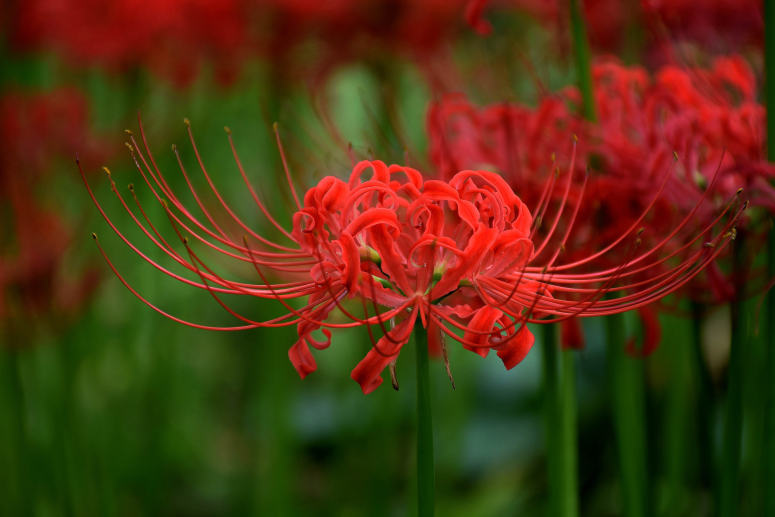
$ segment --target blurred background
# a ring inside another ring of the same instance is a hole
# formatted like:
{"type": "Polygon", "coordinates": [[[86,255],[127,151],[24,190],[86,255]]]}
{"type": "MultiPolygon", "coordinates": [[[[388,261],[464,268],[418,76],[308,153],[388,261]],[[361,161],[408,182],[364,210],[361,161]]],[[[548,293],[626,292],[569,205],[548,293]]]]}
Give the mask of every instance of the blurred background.
{"type": "MultiPolygon", "coordinates": [[[[89,234],[94,233],[125,279],[153,304],[181,318],[212,325],[234,324],[209,296],[165,276],[130,250],[100,217],[80,179],[76,155],[95,194],[114,223],[153,260],[164,261],[122,207],[102,166],[109,166],[116,190],[133,207],[130,183],[147,214],[168,236],[171,227],[127,151],[128,128],[139,138],[138,114],[157,164],[175,190],[188,189],[171,146],[175,144],[194,185],[207,189],[182,119],[189,118],[201,157],[221,194],[249,225],[265,227],[240,176],[223,126],[229,127],[246,174],[282,224],[290,221],[292,208],[271,123],[277,123],[297,188],[303,191],[325,175],[347,176],[352,155],[408,164],[432,176],[439,172],[430,155],[426,109],[449,92],[462,92],[481,105],[507,101],[536,106],[544,94],[575,85],[564,2],[429,0],[418,1],[166,0],[152,4],[131,0],[7,0],[0,4],[0,366],[0,515],[73,516],[413,515],[414,511],[414,362],[408,353],[398,363],[399,392],[384,386],[366,397],[348,374],[371,345],[364,329],[339,332],[334,347],[316,356],[320,368],[302,382],[288,360],[287,350],[296,339],[295,328],[218,333],[184,327],[157,314],[130,294],[105,264],[89,234]]],[[[457,387],[453,391],[441,360],[431,364],[436,450],[437,514],[448,516],[550,515],[542,402],[541,357],[538,347],[510,372],[493,353],[484,359],[451,345],[449,359],[457,387]]],[[[698,306],[678,297],[660,316],[662,343],[654,353],[636,360],[633,374],[641,378],[648,515],[709,515],[713,513],[729,356],[730,308],[726,302],[698,306]]],[[[758,2],[710,2],[702,9],[689,2],[621,2],[583,1],[593,52],[653,70],[679,55],[682,65],[702,65],[723,54],[740,53],[761,80],[762,13],[758,2]]],[[[603,321],[584,320],[585,347],[575,351],[580,514],[593,516],[622,515],[624,492],[619,467],[603,321]]],[[[764,372],[765,340],[756,338],[744,349],[740,515],[763,514],[764,372]]],[[[235,308],[261,319],[283,314],[277,303],[237,299],[235,308]]],[[[635,315],[623,318],[626,334],[641,339],[643,322],[635,315]]],[[[740,302],[753,328],[758,298],[740,302]]]]}

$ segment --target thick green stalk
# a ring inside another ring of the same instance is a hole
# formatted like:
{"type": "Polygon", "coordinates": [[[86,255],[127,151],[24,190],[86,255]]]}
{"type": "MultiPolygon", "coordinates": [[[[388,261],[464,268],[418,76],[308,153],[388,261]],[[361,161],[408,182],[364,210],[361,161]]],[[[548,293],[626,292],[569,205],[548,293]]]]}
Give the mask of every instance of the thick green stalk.
{"type": "Polygon", "coordinates": [[[742,346],[745,341],[744,331],[740,303],[735,301],[732,305],[732,330],[730,354],[728,367],[727,396],[724,419],[724,429],[720,473],[719,513],[720,517],[731,517],[737,514],[739,503],[739,492],[738,488],[740,464],[743,409],[742,404],[743,372],[744,363],[742,346]]]}
{"type": "Polygon", "coordinates": [[[695,403],[697,396],[698,375],[694,347],[700,345],[695,342],[695,321],[671,317],[663,324],[672,330],[665,337],[662,350],[658,352],[668,373],[667,396],[664,402],[663,453],[661,460],[664,465],[665,483],[664,499],[660,501],[659,514],[666,517],[685,515],[688,508],[689,457],[695,443],[702,443],[691,435],[698,427],[697,422],[700,418],[699,404],[695,403]]]}
{"type": "Polygon", "coordinates": [[[610,376],[613,417],[619,459],[621,486],[624,507],[622,514],[626,517],[642,517],[648,515],[647,462],[646,450],[645,421],[644,365],[641,359],[628,357],[625,352],[624,323],[624,315],[614,315],[606,317],[608,371],[610,376]]]}
{"type": "MultiPolygon", "coordinates": [[[[719,516],[724,517],[731,517],[737,514],[739,506],[739,483],[741,451],[743,410],[743,385],[745,364],[743,348],[749,341],[747,312],[741,299],[742,293],[738,291],[737,298],[731,304],[731,339],[727,378],[727,395],[724,416],[724,429],[719,476],[719,516]]],[[[733,271],[741,272],[743,239],[739,237],[733,244],[733,271]]]]}
{"type": "Polygon", "coordinates": [[[570,517],[578,516],[578,458],[577,437],[575,373],[575,350],[564,350],[560,353],[561,391],[561,411],[562,425],[560,429],[561,436],[563,475],[562,485],[563,515],[570,517]]]}
{"type": "MultiPolygon", "coordinates": [[[[771,291],[766,295],[763,319],[765,323],[764,330],[764,341],[766,348],[765,379],[769,380],[766,385],[764,448],[763,454],[765,487],[763,487],[765,516],[775,517],[775,443],[767,437],[775,436],[775,384],[771,381],[775,376],[775,321],[775,294],[771,291]]],[[[765,98],[767,109],[767,152],[769,161],[775,162],[775,0],[764,0],[765,52],[765,98]]],[[[768,239],[767,261],[769,278],[775,277],[775,233],[772,229],[772,218],[770,218],[770,229],[768,239]]]]}
{"type": "Polygon", "coordinates": [[[579,5],[579,0],[569,0],[570,21],[572,33],[574,49],[574,59],[576,67],[577,79],[578,85],[582,96],[583,108],[583,114],[586,119],[592,121],[597,121],[597,114],[593,90],[591,69],[590,62],[590,53],[585,23],[579,5]]]}
{"type": "Polygon", "coordinates": [[[18,512],[18,515],[31,515],[35,502],[31,474],[29,466],[32,462],[31,452],[28,441],[26,422],[26,405],[20,361],[21,351],[17,348],[19,341],[9,340],[10,345],[6,351],[4,359],[7,369],[3,374],[8,382],[7,387],[10,406],[5,414],[10,421],[12,464],[8,467],[10,471],[10,501],[5,502],[11,508],[16,508],[11,512],[18,512]]]}
{"type": "Polygon", "coordinates": [[[559,351],[558,346],[556,324],[544,324],[542,367],[543,371],[544,410],[547,464],[550,506],[549,515],[561,517],[577,517],[578,511],[577,460],[575,394],[575,376],[573,351],[559,351]]]}
{"type": "MultiPolygon", "coordinates": [[[[765,299],[765,305],[763,317],[765,323],[764,332],[764,344],[766,351],[765,375],[761,378],[766,379],[765,386],[765,395],[764,448],[762,460],[764,464],[764,509],[766,517],[775,517],[775,442],[772,438],[775,434],[775,382],[772,381],[775,377],[775,295],[771,289],[765,299]]],[[[768,242],[767,257],[769,278],[775,277],[775,238],[771,227],[768,242]]],[[[775,137],[771,140],[775,143],[775,137]]]]}
{"type": "Polygon", "coordinates": [[[417,365],[416,363],[417,381],[417,474],[418,517],[429,517],[434,515],[434,497],[435,485],[432,416],[431,410],[429,366],[427,332],[418,321],[414,331],[417,365]]]}

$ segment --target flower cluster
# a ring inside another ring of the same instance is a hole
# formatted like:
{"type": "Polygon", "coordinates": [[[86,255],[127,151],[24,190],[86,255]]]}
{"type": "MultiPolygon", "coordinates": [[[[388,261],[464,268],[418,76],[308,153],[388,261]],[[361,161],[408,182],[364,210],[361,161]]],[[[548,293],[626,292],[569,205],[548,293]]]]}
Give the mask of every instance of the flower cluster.
{"type": "MultiPolygon", "coordinates": [[[[660,234],[669,231],[690,211],[701,221],[713,220],[716,211],[742,186],[752,204],[773,212],[775,193],[770,183],[775,171],[764,157],[764,108],[756,102],[755,76],[740,57],[718,58],[710,69],[664,66],[652,77],[641,67],[626,67],[614,61],[597,63],[592,69],[599,120],[592,124],[578,116],[579,94],[574,88],[543,99],[537,109],[508,103],[478,108],[459,95],[447,97],[432,107],[428,116],[432,160],[446,178],[453,170],[486,164],[503,173],[511,185],[520,189],[526,202],[539,198],[545,175],[555,167],[554,156],[569,157],[571,152],[562,143],[569,132],[578,135],[578,161],[592,168],[587,189],[595,203],[582,207],[582,225],[575,233],[592,249],[596,249],[640,216],[656,185],[667,182],[651,220],[660,234]],[[702,199],[712,200],[697,207],[702,199]]],[[[697,289],[725,300],[734,295],[716,266],[710,268],[710,289],[697,289]]]]}
{"type": "Polygon", "coordinates": [[[373,347],[351,373],[366,394],[381,384],[381,372],[394,363],[414,328],[420,325],[428,331],[430,348],[443,350],[446,337],[483,356],[493,348],[508,369],[520,362],[534,341],[526,323],[554,323],[578,316],[600,316],[642,307],[676,290],[711,262],[734,236],[734,226],[745,206],[735,197],[715,220],[699,229],[693,239],[661,253],[679,231],[686,230],[691,214],[657,245],[643,250],[639,218],[602,249],[578,259],[566,259],[563,254],[582,203],[568,204],[574,173],[549,181],[532,212],[500,175],[482,170],[462,170],[447,180],[426,179],[413,168],[367,160],[354,165],[347,181],[328,175],[299,199],[286,166],[286,175],[296,206],[291,229],[283,228],[271,214],[249,183],[235,151],[235,160],[257,207],[285,243],[276,242],[249,228],[224,201],[199,157],[189,125],[189,133],[201,170],[223,209],[246,235],[236,240],[191,190],[205,220],[188,210],[157,167],[141,129],[142,148],[132,135],[129,143],[139,171],[165,209],[186,251],[181,254],[163,238],[138,204],[138,214],[113,187],[122,205],[148,238],[172,260],[194,275],[193,279],[178,274],[151,260],[116,227],[92,194],[95,203],[112,228],[135,252],[174,278],[209,292],[225,310],[244,324],[232,327],[216,327],[183,321],[151,305],[119,275],[124,284],[151,307],[177,321],[201,328],[227,330],[296,325],[298,338],[288,354],[302,378],[317,368],[310,348],[320,350],[331,345],[331,329],[366,326],[372,339],[373,347]],[[227,279],[208,267],[193,249],[191,239],[232,259],[252,265],[262,282],[250,283],[227,279]],[[236,312],[225,301],[224,294],[277,299],[289,313],[267,321],[257,321],[236,312]],[[622,247],[621,262],[614,267],[602,265],[601,256],[622,247]],[[306,298],[306,305],[296,309],[289,299],[306,298]],[[539,237],[535,230],[543,219],[549,227],[539,237]],[[378,340],[372,334],[374,325],[384,333],[378,340]],[[282,284],[270,280],[272,276],[284,277],[282,284]],[[551,202],[559,189],[560,204],[551,202]],[[351,321],[340,323],[342,315],[351,321]],[[321,330],[323,338],[312,335],[321,330]]]}

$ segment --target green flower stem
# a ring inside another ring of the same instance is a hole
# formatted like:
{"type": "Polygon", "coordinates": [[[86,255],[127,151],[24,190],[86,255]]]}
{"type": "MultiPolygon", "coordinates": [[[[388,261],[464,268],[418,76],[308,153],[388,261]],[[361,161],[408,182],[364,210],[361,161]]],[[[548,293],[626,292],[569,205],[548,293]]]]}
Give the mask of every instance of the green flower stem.
{"type": "Polygon", "coordinates": [[[32,462],[31,453],[27,438],[25,398],[21,368],[21,352],[17,347],[20,341],[8,340],[11,345],[5,351],[3,361],[6,367],[3,375],[7,380],[7,409],[3,413],[8,425],[11,438],[9,441],[11,458],[10,467],[5,475],[8,485],[2,492],[9,499],[0,503],[0,508],[7,508],[10,514],[21,515],[29,515],[35,500],[30,481],[29,466],[32,462]]]}
{"type": "Polygon", "coordinates": [[[692,341],[693,367],[697,374],[698,387],[697,392],[697,431],[696,435],[697,443],[696,450],[708,452],[700,454],[698,460],[699,471],[701,476],[700,481],[704,486],[711,487],[714,481],[713,473],[714,457],[709,452],[714,450],[712,437],[713,433],[713,401],[715,388],[704,357],[703,350],[702,328],[705,310],[702,304],[696,302],[691,302],[692,324],[692,341]]]}
{"type": "Polygon", "coordinates": [[[561,517],[576,517],[578,513],[578,498],[575,387],[574,355],[573,351],[559,351],[557,339],[557,326],[553,324],[544,324],[542,368],[544,383],[544,408],[546,447],[550,508],[550,515],[561,517]]]}
{"type": "MultiPolygon", "coordinates": [[[[766,349],[765,373],[761,378],[766,380],[765,387],[764,442],[764,449],[762,459],[764,463],[764,479],[766,484],[763,488],[764,498],[764,509],[766,517],[775,517],[775,442],[772,438],[775,434],[775,382],[772,381],[775,377],[775,295],[772,289],[766,294],[763,318],[764,322],[764,345],[766,349]]],[[[775,278],[775,236],[770,228],[767,252],[768,278],[775,278]]],[[[771,140],[775,143],[775,137],[771,140]]]]}
{"type": "Polygon", "coordinates": [[[728,366],[727,395],[724,418],[724,429],[720,473],[719,502],[719,516],[724,517],[731,517],[737,514],[739,503],[739,492],[738,488],[740,464],[743,409],[742,401],[744,360],[742,347],[746,341],[744,316],[740,302],[733,302],[732,307],[731,324],[732,330],[729,362],[728,366]]]}
{"type": "Polygon", "coordinates": [[[692,450],[691,434],[697,427],[694,422],[699,419],[699,411],[695,412],[695,406],[698,378],[695,362],[693,337],[695,322],[673,317],[664,322],[665,328],[670,328],[659,354],[664,356],[663,362],[668,374],[667,394],[664,406],[663,456],[661,460],[664,465],[665,485],[664,499],[660,501],[659,515],[681,515],[686,512],[688,501],[687,496],[689,463],[687,451],[692,450]]]}
{"type": "Polygon", "coordinates": [[[618,451],[623,502],[623,516],[628,517],[642,517],[648,515],[646,438],[645,433],[645,404],[643,359],[628,357],[625,352],[624,315],[614,315],[606,317],[606,335],[607,356],[614,427],[618,451]]]}
{"type": "MultiPolygon", "coordinates": [[[[775,517],[775,444],[769,437],[775,436],[775,383],[771,381],[775,376],[775,347],[775,296],[772,290],[766,295],[763,317],[764,323],[764,341],[766,348],[766,361],[763,379],[767,379],[765,397],[765,405],[764,449],[762,459],[764,463],[764,477],[766,485],[762,488],[765,495],[764,508],[766,517],[775,517]]],[[[775,163],[775,3],[771,0],[764,0],[765,52],[765,97],[767,112],[767,150],[768,160],[775,163]]],[[[767,252],[768,278],[775,277],[775,234],[772,230],[772,219],[771,217],[767,252]]]]}
{"type": "Polygon", "coordinates": [[[583,114],[586,119],[592,121],[597,121],[597,114],[593,90],[591,69],[590,62],[590,53],[585,23],[580,9],[579,0],[569,0],[570,21],[574,48],[574,58],[576,67],[577,79],[578,85],[582,96],[583,108],[583,114]]]}
{"type": "Polygon", "coordinates": [[[418,319],[414,332],[417,363],[416,367],[417,377],[417,477],[418,517],[429,517],[434,515],[434,499],[435,483],[432,422],[427,332],[418,319]]]}

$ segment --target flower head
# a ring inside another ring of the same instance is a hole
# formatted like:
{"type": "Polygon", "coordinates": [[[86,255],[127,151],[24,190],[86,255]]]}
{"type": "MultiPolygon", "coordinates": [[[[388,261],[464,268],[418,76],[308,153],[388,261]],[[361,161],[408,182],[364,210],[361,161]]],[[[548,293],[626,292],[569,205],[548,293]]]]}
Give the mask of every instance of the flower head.
{"type": "MultiPolygon", "coordinates": [[[[233,327],[217,327],[221,330],[296,325],[298,339],[289,349],[290,360],[302,378],[317,368],[311,349],[323,350],[331,345],[331,329],[366,326],[374,346],[351,373],[366,394],[382,384],[381,372],[396,361],[413,328],[423,326],[429,334],[430,347],[443,349],[446,337],[483,356],[493,348],[508,369],[517,365],[530,350],[534,339],[526,324],[559,321],[581,315],[604,315],[641,307],[675,290],[706,266],[734,235],[733,226],[744,206],[734,199],[721,216],[732,214],[719,225],[702,228],[693,240],[663,256],[656,256],[664,244],[644,251],[636,223],[605,248],[579,260],[563,260],[563,252],[579,208],[566,209],[573,173],[547,185],[544,199],[531,211],[500,175],[482,170],[463,170],[447,180],[426,179],[414,168],[372,160],[354,164],[348,180],[325,176],[299,199],[286,166],[285,171],[296,206],[291,229],[283,228],[269,212],[239,167],[259,210],[285,242],[276,242],[249,228],[224,201],[200,159],[200,167],[221,206],[246,235],[234,239],[196,196],[204,221],[183,205],[155,164],[142,132],[142,149],[132,135],[130,146],[139,170],[168,215],[186,252],[179,252],[166,241],[141,210],[133,211],[114,187],[121,203],[148,238],[192,275],[183,277],[152,261],[114,225],[97,202],[110,225],[131,248],[162,271],[188,284],[206,290],[225,310],[245,324],[233,327]],[[206,265],[193,248],[194,240],[231,258],[252,265],[260,282],[250,283],[225,278],[206,265]],[[258,321],[235,312],[224,300],[224,294],[277,299],[289,313],[267,321],[258,321]],[[615,267],[595,267],[599,258],[618,246],[626,247],[625,260],[615,267]],[[538,218],[549,220],[550,229],[538,239],[535,226],[538,218]],[[565,193],[558,207],[548,202],[555,187],[565,193]],[[298,309],[289,300],[303,298],[307,303],[298,309]],[[284,277],[287,282],[277,283],[271,277],[284,277]],[[715,226],[719,231],[708,240],[715,226]],[[374,329],[383,333],[377,340],[374,329]],[[321,330],[323,338],[312,335],[321,330]]],[[[171,318],[199,328],[217,328],[181,320],[156,309],[171,318]]],[[[119,277],[139,297],[144,298],[119,277]]]]}

